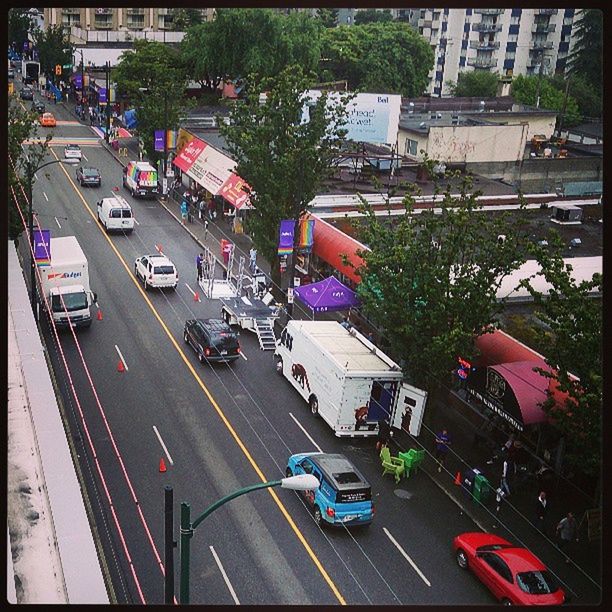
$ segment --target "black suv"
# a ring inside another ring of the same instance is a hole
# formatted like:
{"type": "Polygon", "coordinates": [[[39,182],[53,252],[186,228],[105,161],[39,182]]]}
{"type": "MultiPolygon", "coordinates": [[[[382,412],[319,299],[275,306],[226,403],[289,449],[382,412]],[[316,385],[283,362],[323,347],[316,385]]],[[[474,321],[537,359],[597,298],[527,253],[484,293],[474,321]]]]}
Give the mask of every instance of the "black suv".
{"type": "Polygon", "coordinates": [[[38,113],[39,114],[43,114],[45,111],[45,105],[43,102],[39,101],[33,101],[32,104],[32,110],[38,113]]]}
{"type": "Polygon", "coordinates": [[[20,92],[20,98],[24,100],[33,100],[33,91],[31,88],[27,87],[23,87],[20,92]]]}
{"type": "Polygon", "coordinates": [[[200,362],[211,361],[232,362],[240,357],[240,349],[237,334],[233,332],[227,323],[219,319],[194,319],[186,321],[184,331],[184,340],[194,348],[200,362]]]}

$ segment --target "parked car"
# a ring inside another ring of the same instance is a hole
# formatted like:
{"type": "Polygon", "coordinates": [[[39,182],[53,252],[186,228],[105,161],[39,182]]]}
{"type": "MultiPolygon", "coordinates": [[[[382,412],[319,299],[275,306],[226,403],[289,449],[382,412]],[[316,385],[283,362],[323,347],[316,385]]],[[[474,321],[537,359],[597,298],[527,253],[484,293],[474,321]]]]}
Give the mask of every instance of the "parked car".
{"type": "Polygon", "coordinates": [[[15,72],[14,68],[10,67],[8,69],[8,77],[9,79],[13,79],[15,76],[15,72]]]}
{"type": "Polygon", "coordinates": [[[304,497],[313,510],[315,520],[319,526],[329,525],[344,526],[369,525],[375,516],[370,484],[359,471],[344,455],[313,452],[293,454],[289,459],[286,471],[287,476],[302,474],[314,474],[321,484],[318,489],[303,492],[304,497]]]}
{"type": "Polygon", "coordinates": [[[45,112],[45,104],[41,101],[34,100],[31,107],[33,111],[37,112],[40,116],[41,115],[45,112]]]}
{"type": "Polygon", "coordinates": [[[45,112],[40,118],[40,122],[43,127],[56,127],[57,123],[55,118],[53,114],[51,113],[45,112]]]}
{"type": "Polygon", "coordinates": [[[161,288],[171,287],[175,290],[178,283],[179,274],[172,261],[165,256],[160,254],[153,254],[139,257],[135,262],[134,269],[136,277],[142,280],[145,291],[150,287],[161,288]]]}
{"type": "Polygon", "coordinates": [[[82,152],[80,146],[76,144],[67,144],[64,149],[64,158],[68,159],[71,158],[81,160],[82,156],[82,152]]]}
{"type": "Polygon", "coordinates": [[[565,595],[559,584],[541,561],[526,548],[516,546],[497,535],[480,532],[468,532],[454,537],[453,545],[458,565],[463,569],[470,569],[489,589],[498,601],[506,605],[558,605],[564,603],[565,595]]]}
{"type": "Polygon", "coordinates": [[[76,177],[79,182],[81,186],[94,186],[101,187],[101,176],[100,172],[97,168],[91,167],[87,167],[79,166],[76,171],[76,177]]]}
{"type": "Polygon", "coordinates": [[[33,100],[33,91],[31,88],[27,87],[23,87],[20,92],[20,98],[24,100],[33,100]]]}
{"type": "Polygon", "coordinates": [[[184,331],[184,341],[193,347],[200,362],[213,361],[232,362],[240,357],[240,347],[237,334],[233,332],[228,324],[220,319],[195,319],[186,321],[184,331]]]}

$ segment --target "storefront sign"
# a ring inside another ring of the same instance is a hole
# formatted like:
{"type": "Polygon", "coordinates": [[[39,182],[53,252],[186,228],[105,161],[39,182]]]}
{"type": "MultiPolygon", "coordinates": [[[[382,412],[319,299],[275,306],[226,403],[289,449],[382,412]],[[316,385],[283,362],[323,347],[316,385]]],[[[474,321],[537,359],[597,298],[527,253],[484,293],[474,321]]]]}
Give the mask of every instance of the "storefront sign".
{"type": "Polygon", "coordinates": [[[279,236],[278,255],[288,255],[293,252],[294,238],[295,221],[292,219],[288,220],[281,220],[279,236]]]}
{"type": "Polygon", "coordinates": [[[50,251],[51,248],[50,243],[50,230],[45,229],[41,230],[35,230],[33,232],[35,251],[35,260],[37,265],[40,266],[50,265],[51,254],[50,251]]]}
{"type": "Polygon", "coordinates": [[[249,202],[249,193],[250,189],[247,183],[240,177],[233,172],[222,187],[219,193],[223,197],[238,210],[245,208],[252,208],[249,202]]]}
{"type": "Polygon", "coordinates": [[[498,404],[490,400],[478,391],[473,388],[468,388],[467,391],[483,403],[483,404],[508,422],[519,431],[523,431],[523,424],[503,410],[498,404]]]}

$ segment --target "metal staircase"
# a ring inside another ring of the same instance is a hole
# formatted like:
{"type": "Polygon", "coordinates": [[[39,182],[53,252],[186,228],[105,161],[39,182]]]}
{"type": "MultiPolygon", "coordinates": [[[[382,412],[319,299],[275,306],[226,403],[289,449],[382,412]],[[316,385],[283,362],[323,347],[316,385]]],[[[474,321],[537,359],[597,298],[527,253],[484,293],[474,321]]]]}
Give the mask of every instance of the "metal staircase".
{"type": "Polygon", "coordinates": [[[269,319],[255,319],[255,327],[261,350],[274,350],[276,347],[276,341],[273,329],[269,319]]]}

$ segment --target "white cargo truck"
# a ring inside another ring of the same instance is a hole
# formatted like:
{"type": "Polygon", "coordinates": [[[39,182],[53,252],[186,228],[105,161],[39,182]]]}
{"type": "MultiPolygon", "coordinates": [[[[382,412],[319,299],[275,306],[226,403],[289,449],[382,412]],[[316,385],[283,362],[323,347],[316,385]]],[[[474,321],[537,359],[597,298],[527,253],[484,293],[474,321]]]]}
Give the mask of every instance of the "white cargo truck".
{"type": "Polygon", "coordinates": [[[338,437],[375,436],[378,431],[378,422],[382,419],[395,428],[406,427],[413,436],[419,436],[427,396],[426,392],[403,382],[401,368],[361,334],[354,329],[348,330],[335,321],[313,321],[291,320],[282,331],[275,350],[276,369],[278,373],[284,375],[309,405],[312,413],[323,418],[338,437]]]}
{"type": "Polygon", "coordinates": [[[97,301],[96,294],[90,290],[89,283],[88,262],[75,236],[50,238],[50,265],[40,267],[41,279],[41,300],[44,304],[42,296],[46,297],[50,310],[48,314],[59,327],[90,327],[92,319],[90,307],[97,301]]]}

